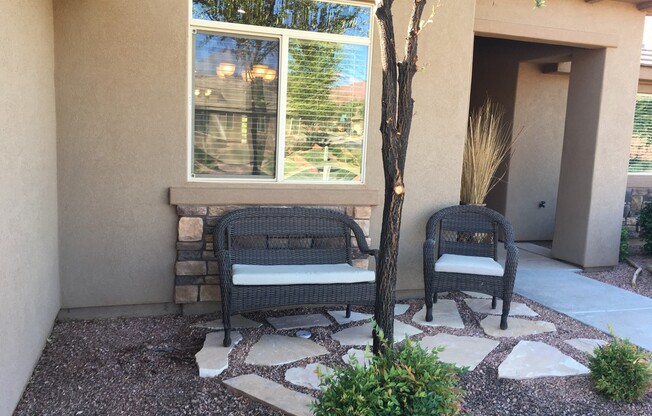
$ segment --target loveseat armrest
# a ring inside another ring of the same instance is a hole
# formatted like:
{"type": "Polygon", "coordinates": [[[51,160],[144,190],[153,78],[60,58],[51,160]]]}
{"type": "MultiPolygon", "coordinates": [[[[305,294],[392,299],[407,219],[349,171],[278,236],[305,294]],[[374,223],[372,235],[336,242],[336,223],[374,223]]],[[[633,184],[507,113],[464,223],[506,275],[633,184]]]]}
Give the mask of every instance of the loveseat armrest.
{"type": "Polygon", "coordinates": [[[230,253],[228,250],[214,250],[218,261],[220,276],[220,282],[223,291],[227,286],[229,287],[233,285],[232,278],[232,265],[230,253]]]}

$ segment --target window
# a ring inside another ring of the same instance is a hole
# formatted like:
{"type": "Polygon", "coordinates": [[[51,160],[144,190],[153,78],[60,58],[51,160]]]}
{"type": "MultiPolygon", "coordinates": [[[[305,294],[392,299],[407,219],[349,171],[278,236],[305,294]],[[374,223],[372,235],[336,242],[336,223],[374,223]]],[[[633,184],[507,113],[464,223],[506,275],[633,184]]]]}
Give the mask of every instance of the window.
{"type": "Polygon", "coordinates": [[[191,141],[191,176],[198,180],[244,179],[278,181],[342,182],[362,183],[366,128],[366,102],[368,91],[368,66],[370,50],[370,6],[307,0],[192,0],[192,32],[191,141]]]}
{"type": "Polygon", "coordinates": [[[640,94],[637,97],[634,120],[634,125],[630,150],[629,169],[629,173],[652,173],[652,95],[640,94]]]}

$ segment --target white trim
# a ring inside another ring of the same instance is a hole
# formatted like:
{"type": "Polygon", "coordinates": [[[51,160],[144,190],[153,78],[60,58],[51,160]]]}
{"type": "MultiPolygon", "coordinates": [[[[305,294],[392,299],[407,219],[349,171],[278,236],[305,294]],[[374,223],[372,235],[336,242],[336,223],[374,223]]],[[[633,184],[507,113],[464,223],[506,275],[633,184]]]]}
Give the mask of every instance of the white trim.
{"type": "Polygon", "coordinates": [[[278,117],[277,124],[278,129],[277,138],[277,153],[276,164],[277,182],[285,182],[284,173],[285,145],[287,113],[287,97],[288,75],[289,43],[289,36],[283,35],[281,39],[281,46],[279,56],[283,58],[279,63],[279,85],[278,108],[277,113],[278,117]]]}

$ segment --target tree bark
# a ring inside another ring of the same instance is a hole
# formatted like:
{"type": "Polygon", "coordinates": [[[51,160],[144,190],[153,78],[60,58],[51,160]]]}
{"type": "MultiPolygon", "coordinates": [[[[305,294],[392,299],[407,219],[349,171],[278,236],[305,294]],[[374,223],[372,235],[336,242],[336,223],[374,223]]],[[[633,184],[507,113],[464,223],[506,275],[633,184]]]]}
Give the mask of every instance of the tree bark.
{"type": "MultiPolygon", "coordinates": [[[[387,345],[393,345],[393,329],[396,277],[402,209],[405,196],[405,189],[403,181],[407,148],[413,113],[412,81],[417,69],[417,40],[420,27],[420,22],[427,0],[414,0],[409,24],[403,61],[397,62],[397,56],[391,8],[394,0],[376,0],[376,16],[380,34],[382,73],[382,108],[380,129],[382,138],[382,154],[385,182],[384,205],[379,256],[377,287],[375,306],[375,320],[387,341],[387,345]]],[[[380,341],[379,332],[374,328],[373,341],[373,350],[376,355],[385,347],[380,341]]]]}

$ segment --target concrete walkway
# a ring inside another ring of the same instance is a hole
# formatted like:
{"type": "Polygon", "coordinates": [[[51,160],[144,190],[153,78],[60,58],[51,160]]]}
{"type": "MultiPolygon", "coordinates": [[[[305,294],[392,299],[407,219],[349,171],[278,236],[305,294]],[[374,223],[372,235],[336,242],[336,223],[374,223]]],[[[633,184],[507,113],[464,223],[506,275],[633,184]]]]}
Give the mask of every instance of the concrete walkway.
{"type": "Polygon", "coordinates": [[[608,324],[612,327],[616,335],[622,338],[628,338],[631,342],[652,352],[652,299],[579,275],[576,267],[544,257],[546,249],[526,243],[519,244],[520,252],[519,264],[514,292],[609,334],[608,324]]]}

